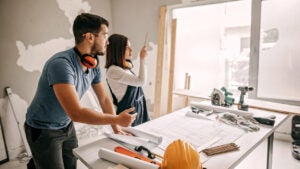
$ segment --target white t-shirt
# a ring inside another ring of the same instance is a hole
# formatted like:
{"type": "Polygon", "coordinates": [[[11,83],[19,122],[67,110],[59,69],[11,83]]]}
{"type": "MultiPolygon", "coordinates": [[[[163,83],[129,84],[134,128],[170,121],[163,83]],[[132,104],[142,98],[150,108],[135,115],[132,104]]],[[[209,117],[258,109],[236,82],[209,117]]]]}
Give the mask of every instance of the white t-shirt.
{"type": "Polygon", "coordinates": [[[106,77],[110,87],[112,91],[116,97],[119,103],[121,101],[125,94],[128,85],[133,86],[139,87],[144,85],[146,83],[147,77],[147,68],[146,64],[144,60],[140,60],[140,64],[139,73],[138,75],[134,75],[129,69],[124,69],[118,66],[113,65],[108,68],[106,77]]]}

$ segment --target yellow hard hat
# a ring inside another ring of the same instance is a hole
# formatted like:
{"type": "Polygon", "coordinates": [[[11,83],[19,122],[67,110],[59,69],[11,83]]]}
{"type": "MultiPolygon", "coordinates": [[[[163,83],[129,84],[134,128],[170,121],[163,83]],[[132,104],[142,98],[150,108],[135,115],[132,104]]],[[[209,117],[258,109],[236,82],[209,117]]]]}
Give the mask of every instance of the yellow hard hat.
{"type": "Polygon", "coordinates": [[[164,157],[162,163],[162,169],[202,169],[202,165],[200,160],[200,156],[198,152],[189,144],[179,139],[179,140],[174,141],[170,144],[168,146],[164,154],[164,157]]]}

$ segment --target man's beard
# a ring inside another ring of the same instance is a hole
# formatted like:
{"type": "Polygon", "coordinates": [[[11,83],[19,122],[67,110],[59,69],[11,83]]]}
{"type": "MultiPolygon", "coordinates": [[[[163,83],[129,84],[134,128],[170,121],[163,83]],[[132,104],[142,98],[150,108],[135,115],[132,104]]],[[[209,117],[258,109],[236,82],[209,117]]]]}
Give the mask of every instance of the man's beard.
{"type": "Polygon", "coordinates": [[[92,51],[92,55],[98,55],[103,56],[104,54],[104,52],[102,51],[97,50],[96,44],[94,43],[91,50],[92,51]]]}

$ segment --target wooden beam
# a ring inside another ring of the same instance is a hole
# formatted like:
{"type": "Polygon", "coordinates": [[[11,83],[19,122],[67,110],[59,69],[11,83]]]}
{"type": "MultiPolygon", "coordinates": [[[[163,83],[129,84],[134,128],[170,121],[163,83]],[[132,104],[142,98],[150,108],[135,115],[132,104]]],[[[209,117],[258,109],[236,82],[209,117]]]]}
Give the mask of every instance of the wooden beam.
{"type": "Polygon", "coordinates": [[[287,114],[298,115],[300,115],[300,106],[290,105],[278,103],[271,102],[267,101],[252,99],[245,99],[245,104],[246,104],[251,108],[263,110],[275,112],[287,114]]]}
{"type": "MultiPolygon", "coordinates": [[[[184,89],[189,90],[190,90],[190,82],[191,76],[187,73],[186,72],[185,79],[185,84],[184,89]]],[[[189,106],[189,97],[186,97],[185,100],[185,104],[184,105],[185,107],[189,106]]]]}
{"type": "Polygon", "coordinates": [[[155,88],[154,107],[154,118],[160,117],[161,113],[161,106],[162,90],[163,70],[164,50],[165,46],[166,30],[166,18],[167,8],[166,6],[162,6],[160,9],[159,18],[158,38],[157,44],[158,44],[157,54],[156,73],[156,81],[155,88]]]}
{"type": "Polygon", "coordinates": [[[168,94],[168,102],[167,113],[171,113],[173,111],[172,106],[173,108],[173,98],[174,80],[174,70],[175,58],[176,40],[176,33],[177,23],[177,19],[172,19],[171,42],[171,52],[170,62],[169,77],[168,94]]]}

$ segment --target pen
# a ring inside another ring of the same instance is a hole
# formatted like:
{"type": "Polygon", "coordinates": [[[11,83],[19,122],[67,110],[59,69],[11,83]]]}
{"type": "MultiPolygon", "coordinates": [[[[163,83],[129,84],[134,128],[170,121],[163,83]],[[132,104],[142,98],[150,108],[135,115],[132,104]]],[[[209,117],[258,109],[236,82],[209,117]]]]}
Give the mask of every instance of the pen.
{"type": "Polygon", "coordinates": [[[144,46],[147,46],[148,40],[148,32],[147,32],[145,37],[144,46]]]}
{"type": "Polygon", "coordinates": [[[160,157],[158,158],[163,159],[163,156],[160,155],[156,153],[152,152],[151,153],[157,157],[160,157]]]}

